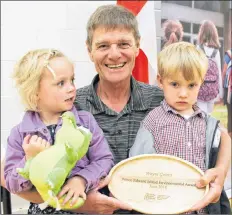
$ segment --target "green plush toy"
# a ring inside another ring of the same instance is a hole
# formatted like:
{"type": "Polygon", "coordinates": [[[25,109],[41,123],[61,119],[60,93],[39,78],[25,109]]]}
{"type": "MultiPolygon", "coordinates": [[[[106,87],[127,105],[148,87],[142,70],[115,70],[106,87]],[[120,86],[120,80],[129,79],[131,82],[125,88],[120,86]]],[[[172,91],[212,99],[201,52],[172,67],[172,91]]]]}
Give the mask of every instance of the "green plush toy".
{"type": "Polygon", "coordinates": [[[68,111],[64,113],[63,112],[62,117],[63,123],[61,128],[57,132],[55,138],[55,144],[49,148],[43,151],[38,154],[33,158],[29,159],[26,163],[24,168],[18,168],[17,170],[19,174],[25,178],[30,180],[37,190],[45,202],[46,202],[51,206],[57,209],[74,209],[80,207],[84,202],[83,198],[79,197],[77,203],[70,208],[70,200],[63,206],[61,206],[62,201],[64,200],[65,196],[58,200],[57,195],[61,189],[67,177],[77,162],[79,160],[86,154],[92,137],[92,135],[89,130],[82,127],[77,127],[75,117],[73,113],[68,111]]]}

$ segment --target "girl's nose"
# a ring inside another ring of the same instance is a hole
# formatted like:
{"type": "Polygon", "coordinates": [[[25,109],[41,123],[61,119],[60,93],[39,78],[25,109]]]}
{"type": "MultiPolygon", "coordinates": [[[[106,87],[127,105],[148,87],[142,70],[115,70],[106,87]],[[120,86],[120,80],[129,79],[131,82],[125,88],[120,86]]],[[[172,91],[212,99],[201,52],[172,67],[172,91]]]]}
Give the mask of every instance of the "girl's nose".
{"type": "Polygon", "coordinates": [[[74,84],[72,82],[70,85],[69,83],[67,90],[68,88],[68,92],[71,92],[75,90],[76,88],[74,84]]]}

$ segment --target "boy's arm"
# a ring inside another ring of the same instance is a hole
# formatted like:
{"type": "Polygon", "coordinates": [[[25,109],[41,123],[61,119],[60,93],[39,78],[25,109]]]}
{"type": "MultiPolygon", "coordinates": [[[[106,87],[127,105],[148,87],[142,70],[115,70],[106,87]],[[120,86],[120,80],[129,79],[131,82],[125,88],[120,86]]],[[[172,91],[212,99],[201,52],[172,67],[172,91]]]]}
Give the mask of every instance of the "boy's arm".
{"type": "Polygon", "coordinates": [[[113,160],[113,156],[109,148],[108,142],[107,141],[102,130],[98,125],[96,121],[92,115],[90,115],[89,124],[89,129],[92,134],[92,138],[87,154],[88,160],[89,158],[90,163],[84,167],[77,164],[82,162],[77,162],[76,166],[73,169],[69,177],[70,178],[74,176],[79,176],[83,177],[86,181],[86,192],[87,192],[91,189],[95,188],[98,184],[101,178],[107,176],[110,170],[113,166],[114,164],[113,160]]]}
{"type": "Polygon", "coordinates": [[[195,211],[205,207],[211,203],[215,203],[219,200],[224,184],[224,183],[227,173],[231,160],[231,139],[227,132],[225,130],[221,130],[221,142],[218,155],[217,162],[214,168],[209,169],[205,172],[204,176],[201,177],[197,184],[198,187],[204,187],[209,184],[210,186],[209,192],[207,194],[204,198],[191,208],[191,211],[195,211]]]}
{"type": "Polygon", "coordinates": [[[141,124],[136,136],[135,141],[133,145],[130,150],[129,155],[129,157],[132,157],[137,155],[146,154],[151,154],[155,153],[154,144],[154,138],[152,134],[141,124]]]}
{"type": "Polygon", "coordinates": [[[4,173],[6,189],[7,189],[12,193],[17,193],[28,190],[32,188],[32,184],[29,180],[24,178],[18,174],[19,173],[15,170],[18,168],[23,168],[26,162],[24,150],[23,151],[22,144],[23,140],[18,130],[18,126],[17,126],[12,129],[7,141],[7,147],[5,155],[5,162],[4,173]]]}

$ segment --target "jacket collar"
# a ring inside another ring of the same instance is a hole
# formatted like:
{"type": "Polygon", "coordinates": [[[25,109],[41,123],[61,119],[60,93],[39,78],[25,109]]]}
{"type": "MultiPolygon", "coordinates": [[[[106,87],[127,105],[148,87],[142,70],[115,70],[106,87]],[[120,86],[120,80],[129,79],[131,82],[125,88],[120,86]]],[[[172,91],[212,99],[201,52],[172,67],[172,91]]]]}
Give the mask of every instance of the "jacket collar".
{"type": "MultiPolygon", "coordinates": [[[[19,129],[20,132],[27,132],[42,131],[47,126],[41,120],[38,112],[30,111],[28,111],[24,114],[22,122],[19,129]]],[[[69,111],[73,112],[76,120],[76,124],[80,124],[80,119],[78,115],[78,112],[74,106],[73,106],[71,110],[69,111]]],[[[61,118],[60,118],[57,124],[58,126],[60,125],[61,127],[62,122],[61,118]]]]}

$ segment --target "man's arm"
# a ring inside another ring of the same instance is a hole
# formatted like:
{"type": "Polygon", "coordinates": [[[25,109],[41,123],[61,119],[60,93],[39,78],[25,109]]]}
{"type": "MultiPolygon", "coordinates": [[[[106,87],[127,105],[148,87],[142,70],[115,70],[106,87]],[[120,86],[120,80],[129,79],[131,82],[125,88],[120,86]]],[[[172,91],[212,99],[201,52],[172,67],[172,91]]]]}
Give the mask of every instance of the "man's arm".
{"type": "Polygon", "coordinates": [[[204,187],[209,184],[210,186],[209,192],[207,194],[204,198],[194,205],[191,209],[191,211],[195,211],[205,207],[211,203],[214,203],[218,201],[220,197],[224,184],[224,183],[228,170],[231,160],[231,139],[227,132],[223,130],[221,130],[221,144],[219,150],[217,161],[217,162],[214,168],[208,169],[205,173],[196,184],[198,188],[204,187]]]}

